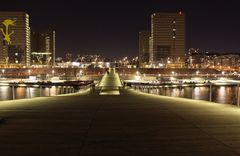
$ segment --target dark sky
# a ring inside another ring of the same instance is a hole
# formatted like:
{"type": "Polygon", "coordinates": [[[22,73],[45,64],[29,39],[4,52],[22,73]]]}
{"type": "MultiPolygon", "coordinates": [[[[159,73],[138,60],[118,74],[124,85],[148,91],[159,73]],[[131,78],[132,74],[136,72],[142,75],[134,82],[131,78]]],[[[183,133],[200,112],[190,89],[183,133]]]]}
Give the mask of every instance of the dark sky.
{"type": "Polygon", "coordinates": [[[126,55],[131,56],[137,55],[138,47],[138,31],[143,30],[150,30],[150,16],[153,12],[164,11],[174,11],[183,10],[186,14],[186,24],[187,32],[186,40],[187,48],[193,47],[211,51],[228,52],[240,52],[240,12],[238,0],[232,1],[230,0],[222,2],[211,0],[206,1],[202,0],[154,0],[116,1],[114,0],[110,1],[98,0],[94,1],[88,0],[66,0],[63,2],[52,0],[6,0],[0,3],[0,11],[24,11],[30,14],[31,19],[30,23],[31,28],[56,29],[57,56],[62,56],[65,52],[80,53],[87,53],[91,54],[98,53],[111,58],[118,58],[126,55]]]}

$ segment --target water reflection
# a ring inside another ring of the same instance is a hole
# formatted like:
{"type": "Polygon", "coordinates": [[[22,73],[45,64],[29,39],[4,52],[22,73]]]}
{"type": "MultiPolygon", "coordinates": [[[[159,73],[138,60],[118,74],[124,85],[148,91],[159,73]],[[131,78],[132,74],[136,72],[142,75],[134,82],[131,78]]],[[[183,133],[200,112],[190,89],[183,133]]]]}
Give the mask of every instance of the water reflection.
{"type": "MultiPolygon", "coordinates": [[[[14,91],[15,97],[16,99],[31,98],[43,96],[53,96],[61,94],[65,94],[79,91],[78,89],[74,89],[69,87],[55,86],[53,86],[49,88],[48,87],[39,89],[41,88],[29,87],[14,87],[14,91]]],[[[0,101],[7,100],[12,100],[13,98],[13,91],[12,87],[8,86],[0,86],[0,101]]]]}
{"type": "MultiPolygon", "coordinates": [[[[196,87],[168,87],[148,88],[140,88],[139,90],[143,92],[160,95],[176,97],[189,98],[191,99],[204,100],[208,101],[210,96],[210,88],[205,86],[199,86],[201,87],[196,86],[196,87]]],[[[229,104],[236,104],[237,102],[237,87],[235,86],[213,86],[212,89],[212,98],[213,102],[229,104]]]]}

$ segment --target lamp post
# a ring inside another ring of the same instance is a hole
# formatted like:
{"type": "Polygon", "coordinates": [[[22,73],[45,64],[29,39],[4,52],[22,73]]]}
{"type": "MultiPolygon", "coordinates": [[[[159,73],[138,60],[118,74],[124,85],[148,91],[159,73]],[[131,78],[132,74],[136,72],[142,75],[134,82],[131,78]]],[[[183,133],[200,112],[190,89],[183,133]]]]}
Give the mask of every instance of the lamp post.
{"type": "Polygon", "coordinates": [[[55,70],[52,70],[52,76],[54,76],[55,70]]]}
{"type": "Polygon", "coordinates": [[[30,77],[31,74],[31,70],[29,68],[28,73],[30,77]]]}
{"type": "Polygon", "coordinates": [[[196,71],[196,75],[199,75],[199,71],[196,71]]]}
{"type": "Polygon", "coordinates": [[[2,78],[4,76],[5,70],[6,69],[2,69],[2,78]]]}

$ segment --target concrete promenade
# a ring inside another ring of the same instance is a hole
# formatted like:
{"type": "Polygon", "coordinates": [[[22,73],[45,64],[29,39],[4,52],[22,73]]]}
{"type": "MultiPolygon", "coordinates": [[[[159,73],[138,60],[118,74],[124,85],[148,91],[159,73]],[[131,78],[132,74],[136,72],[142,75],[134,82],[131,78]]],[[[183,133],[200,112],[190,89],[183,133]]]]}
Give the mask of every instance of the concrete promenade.
{"type": "Polygon", "coordinates": [[[121,83],[118,73],[116,73],[115,68],[110,68],[108,73],[105,74],[100,82],[99,87],[100,85],[101,89],[100,95],[117,95],[121,94],[119,92],[119,87],[123,86],[121,84],[121,83]]]}
{"type": "Polygon", "coordinates": [[[4,117],[6,121],[0,124],[0,156],[14,155],[21,156],[44,156],[42,155],[58,156],[62,155],[67,156],[134,156],[153,156],[157,155],[172,156],[233,156],[240,155],[240,108],[229,105],[220,104],[201,101],[159,96],[136,92],[130,89],[126,89],[125,94],[120,96],[113,95],[105,96],[93,96],[87,91],[82,93],[70,95],[0,102],[0,117],[4,117]]]}

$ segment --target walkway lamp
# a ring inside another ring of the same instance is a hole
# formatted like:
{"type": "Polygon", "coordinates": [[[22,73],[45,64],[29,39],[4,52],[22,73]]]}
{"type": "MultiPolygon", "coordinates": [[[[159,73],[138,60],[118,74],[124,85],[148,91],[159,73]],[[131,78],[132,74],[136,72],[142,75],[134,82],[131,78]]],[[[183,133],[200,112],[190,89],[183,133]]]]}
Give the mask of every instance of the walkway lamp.
{"type": "Polygon", "coordinates": [[[2,78],[4,76],[5,70],[6,69],[2,69],[2,78]]]}
{"type": "Polygon", "coordinates": [[[55,70],[52,70],[52,74],[54,77],[55,70]]]}
{"type": "Polygon", "coordinates": [[[30,77],[31,74],[31,70],[29,68],[28,73],[30,77]]]}
{"type": "Polygon", "coordinates": [[[199,71],[196,71],[196,75],[199,75],[199,71]]]}

